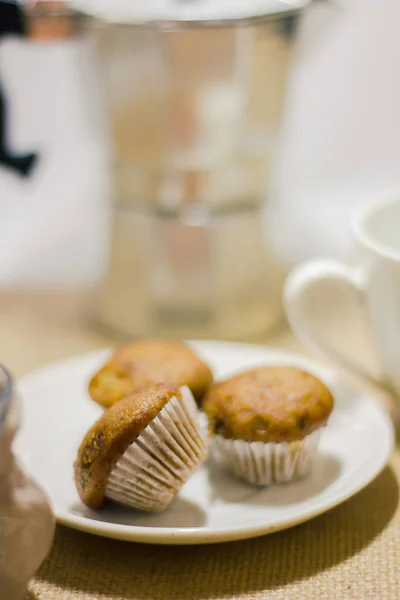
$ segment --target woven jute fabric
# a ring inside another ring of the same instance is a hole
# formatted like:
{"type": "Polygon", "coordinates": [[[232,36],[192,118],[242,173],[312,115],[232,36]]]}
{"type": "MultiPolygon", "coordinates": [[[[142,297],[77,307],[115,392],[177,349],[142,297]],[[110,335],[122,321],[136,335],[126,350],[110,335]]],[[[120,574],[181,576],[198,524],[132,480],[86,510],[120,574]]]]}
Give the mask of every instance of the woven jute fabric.
{"type": "Polygon", "coordinates": [[[52,551],[38,575],[31,583],[26,600],[199,600],[236,598],[240,599],[319,600],[393,600],[400,599],[400,512],[399,507],[400,451],[396,450],[391,462],[375,480],[352,499],[319,517],[291,529],[252,540],[204,546],[175,547],[146,545],[123,542],[92,536],[59,526],[52,551]]]}
{"type": "MultiPolygon", "coordinates": [[[[396,451],[389,466],[372,483],[356,496],[328,513],[295,528],[260,538],[233,543],[193,547],[146,546],[109,540],[58,527],[53,549],[38,575],[31,583],[26,600],[218,600],[225,599],[326,600],[400,600],[400,512],[398,508],[400,473],[400,451],[396,451]]],[[[2,360],[19,376],[50,361],[97,349],[113,343],[104,335],[83,326],[82,305],[92,306],[91,300],[80,292],[25,292],[0,293],[0,353],[2,360]]],[[[367,347],[365,340],[358,341],[353,325],[355,318],[353,312],[341,329],[334,317],[339,312],[335,303],[335,313],[329,316],[329,322],[336,337],[350,356],[363,357],[367,347]]],[[[259,341],[287,351],[305,353],[304,347],[296,341],[287,328],[259,341]]]]}

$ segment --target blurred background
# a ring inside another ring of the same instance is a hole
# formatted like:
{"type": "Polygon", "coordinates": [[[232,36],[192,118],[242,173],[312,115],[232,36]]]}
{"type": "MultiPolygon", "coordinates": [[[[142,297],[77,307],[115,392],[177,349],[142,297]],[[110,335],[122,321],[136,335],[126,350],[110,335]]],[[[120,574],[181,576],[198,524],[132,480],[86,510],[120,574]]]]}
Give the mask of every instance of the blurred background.
{"type": "MultiPolygon", "coordinates": [[[[291,268],[312,257],[337,257],[352,262],[354,252],[350,221],[357,209],[400,186],[400,155],[399,0],[51,0],[0,0],[0,360],[18,377],[42,364],[102,348],[125,338],[164,337],[258,341],[291,352],[309,353],[285,323],[282,296],[284,281],[291,268]]],[[[354,275],[337,266],[343,278],[333,277],[322,298],[312,293],[306,311],[322,328],[296,327],[306,341],[330,340],[334,348],[324,352],[337,362],[340,356],[362,358],[377,384],[389,389],[389,379],[398,384],[398,301],[397,269],[377,281],[371,304],[378,317],[371,320],[372,330],[381,328],[382,372],[367,334],[358,286],[356,302],[349,306],[349,281],[354,275]],[[389,289],[380,303],[380,287],[389,289]]],[[[18,416],[10,408],[14,393],[8,373],[0,368],[0,457],[3,461],[3,504],[6,508],[5,530],[0,517],[0,547],[7,538],[6,576],[22,590],[23,578],[47,550],[52,532],[50,508],[16,478],[9,448],[18,416]],[[18,494],[10,495],[7,482],[18,483],[18,494]],[[20,549],[22,526],[26,553],[20,549]]],[[[35,406],[26,412],[37,432],[49,431],[52,451],[51,464],[66,456],[50,420],[57,414],[40,401],[65,370],[63,364],[41,391],[41,377],[33,380],[35,406]]],[[[80,357],[66,365],[67,396],[86,389],[80,357]]],[[[397,493],[394,462],[383,480],[374,480],[372,502],[390,495],[386,480],[397,493]]],[[[65,545],[59,586],[57,573],[44,577],[46,595],[67,586],[64,565],[69,562],[65,545]]],[[[362,399],[357,397],[348,416],[337,419],[337,426],[350,422],[349,439],[356,429],[370,431],[356,415],[362,399]]],[[[369,541],[362,519],[360,533],[349,523],[356,556],[369,541]]],[[[241,351],[224,348],[221,362],[242,364],[241,351]]],[[[352,493],[349,485],[328,483],[336,503],[341,491],[352,493]]],[[[342,550],[329,552],[337,561],[345,548],[347,566],[351,557],[344,537],[338,537],[342,550]]],[[[126,377],[115,365],[103,374],[106,389],[114,375],[126,377]]],[[[31,454],[46,468],[45,446],[38,444],[39,452],[31,454]]],[[[316,476],[317,508],[322,507],[323,490],[316,476]]],[[[80,568],[67,593],[79,589],[80,568]]],[[[72,506],[75,523],[82,522],[75,501],[72,506]]],[[[383,506],[384,526],[394,536],[383,506]]],[[[341,512],[340,534],[348,527],[341,512]]],[[[369,522],[376,514],[366,506],[369,522]]],[[[74,423],[73,402],[67,407],[74,423]]],[[[362,486],[370,476],[361,472],[362,486]]],[[[358,445],[349,444],[351,457],[358,445]]],[[[50,392],[51,403],[60,399],[50,392]]]]}
{"type": "MultiPolygon", "coordinates": [[[[354,210],[383,192],[400,184],[400,84],[396,74],[400,45],[397,29],[400,11],[398,0],[329,0],[309,3],[268,1],[241,2],[175,1],[150,1],[148,12],[123,2],[80,2],[38,2],[19,4],[23,22],[19,31],[4,31],[0,39],[0,82],[3,99],[3,145],[10,156],[36,156],[25,173],[5,160],[0,161],[0,288],[8,289],[84,287],[95,291],[93,310],[99,311],[104,322],[131,335],[159,333],[219,337],[239,337],[272,327],[281,317],[280,292],[283,279],[290,267],[310,257],[322,255],[347,257],[351,254],[350,217],[354,210]],[[90,15],[88,22],[74,14],[75,8],[90,15]]],[[[17,3],[0,1],[0,30],[9,24],[9,8],[17,3]]]]}

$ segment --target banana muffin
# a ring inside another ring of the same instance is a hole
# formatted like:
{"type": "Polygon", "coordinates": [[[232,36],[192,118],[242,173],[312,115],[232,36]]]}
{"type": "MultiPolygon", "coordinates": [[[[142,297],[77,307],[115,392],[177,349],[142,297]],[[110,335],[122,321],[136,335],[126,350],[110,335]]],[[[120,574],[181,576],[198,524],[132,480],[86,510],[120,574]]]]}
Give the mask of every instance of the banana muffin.
{"type": "Polygon", "coordinates": [[[74,466],[76,487],[82,501],[90,508],[99,509],[107,498],[141,510],[158,512],[165,509],[179,490],[205,459],[207,452],[206,443],[198,422],[198,408],[188,387],[179,389],[171,385],[159,384],[130,395],[106,410],[88,431],[80,446],[74,466]]]}
{"type": "Polygon", "coordinates": [[[105,408],[109,407],[126,396],[144,387],[160,383],[170,384],[179,387],[185,386],[189,387],[199,405],[204,395],[213,381],[213,375],[207,364],[203,361],[183,342],[166,340],[142,340],[122,347],[116,350],[107,362],[91,379],[89,385],[89,393],[92,399],[105,408]]]}
{"type": "Polygon", "coordinates": [[[299,368],[290,366],[267,366],[244,372],[212,387],[204,399],[203,407],[208,419],[214,454],[223,462],[239,477],[255,484],[264,485],[274,482],[290,481],[307,474],[310,469],[322,428],[327,422],[333,408],[333,398],[329,389],[317,377],[299,368]]]}

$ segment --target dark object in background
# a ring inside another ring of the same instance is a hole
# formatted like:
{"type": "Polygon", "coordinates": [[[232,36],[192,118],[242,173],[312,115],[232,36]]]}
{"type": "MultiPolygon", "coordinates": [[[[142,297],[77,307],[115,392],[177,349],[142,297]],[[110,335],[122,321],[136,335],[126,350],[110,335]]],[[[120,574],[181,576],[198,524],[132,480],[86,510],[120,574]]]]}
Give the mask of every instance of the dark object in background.
{"type": "Polygon", "coordinates": [[[15,34],[20,35],[25,33],[25,23],[21,9],[15,0],[0,0],[0,38],[7,34],[15,34]]]}
{"type": "MultiPolygon", "coordinates": [[[[25,154],[13,154],[8,147],[7,132],[7,110],[5,98],[0,81],[0,165],[4,165],[12,169],[22,176],[29,176],[37,160],[37,154],[33,153],[25,154]]],[[[11,0],[0,0],[0,40],[7,35],[25,35],[25,22],[21,9],[17,3],[11,0]]]]}

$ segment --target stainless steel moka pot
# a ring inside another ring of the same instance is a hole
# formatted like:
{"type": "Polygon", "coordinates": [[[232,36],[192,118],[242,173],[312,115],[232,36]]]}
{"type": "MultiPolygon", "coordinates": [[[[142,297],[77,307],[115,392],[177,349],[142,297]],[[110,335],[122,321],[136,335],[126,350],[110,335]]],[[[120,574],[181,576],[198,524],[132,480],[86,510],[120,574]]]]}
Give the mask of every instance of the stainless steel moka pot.
{"type": "Polygon", "coordinates": [[[297,18],[309,0],[148,0],[139,3],[128,0],[73,0],[66,5],[90,38],[99,73],[101,93],[93,93],[92,107],[104,106],[111,152],[110,171],[112,218],[105,273],[98,296],[97,315],[103,324],[126,336],[166,336],[208,338],[244,338],[264,333],[279,321],[281,314],[281,290],[285,272],[265,233],[266,210],[272,198],[271,184],[297,18]]]}

